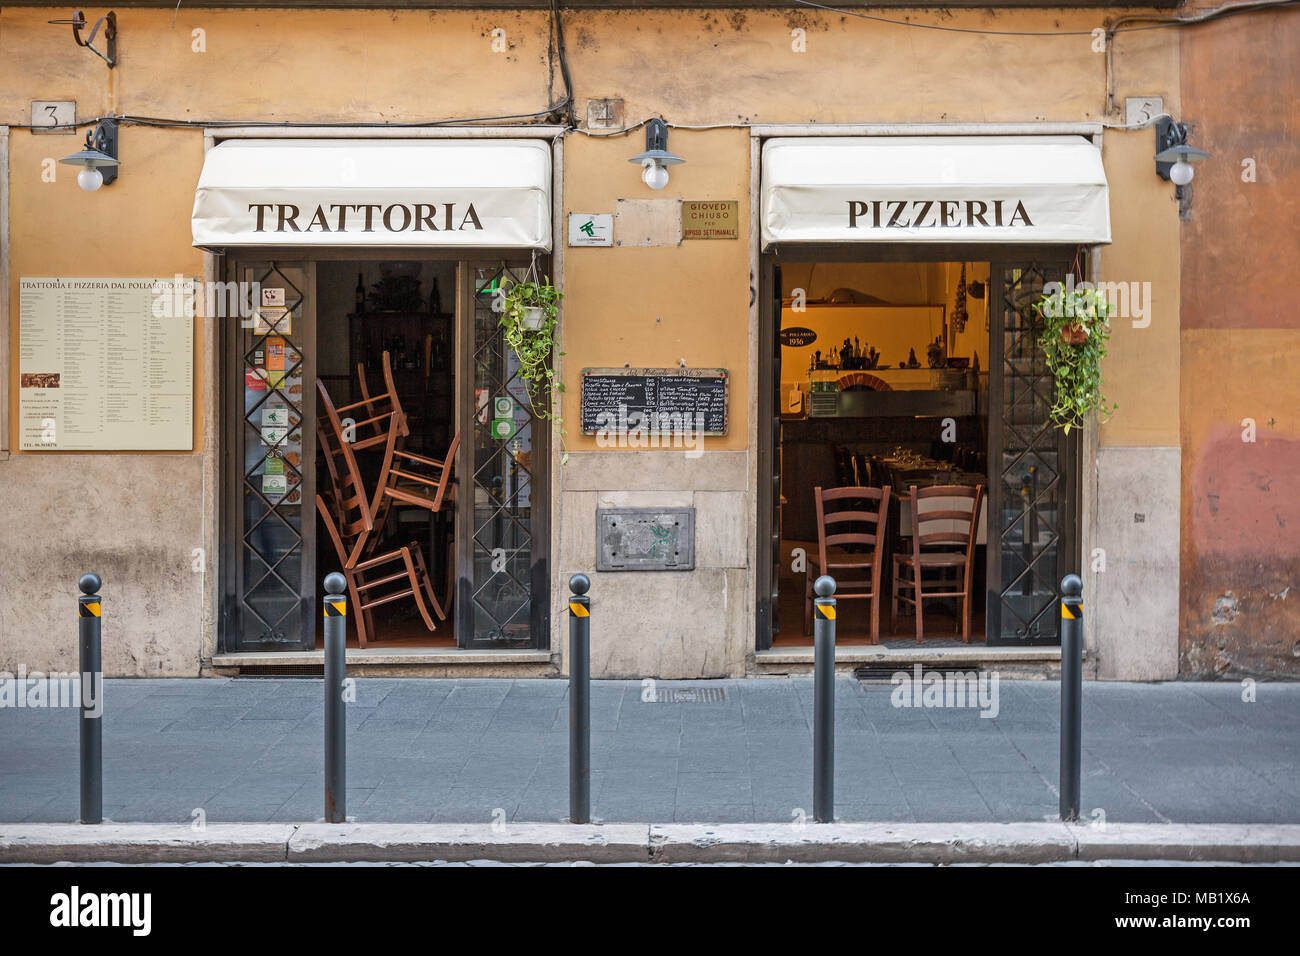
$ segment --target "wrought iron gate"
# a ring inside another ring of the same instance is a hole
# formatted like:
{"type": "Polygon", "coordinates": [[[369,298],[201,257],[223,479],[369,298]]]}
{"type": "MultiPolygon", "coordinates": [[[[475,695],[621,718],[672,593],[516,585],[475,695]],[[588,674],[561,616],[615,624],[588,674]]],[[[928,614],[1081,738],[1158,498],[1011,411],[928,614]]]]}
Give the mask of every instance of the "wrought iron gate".
{"type": "Polygon", "coordinates": [[[315,342],[314,263],[239,263],[230,273],[253,295],[251,316],[219,315],[207,320],[221,323],[220,334],[227,360],[220,364],[223,466],[221,635],[226,650],[309,649],[315,647],[315,399],[315,342]]]}
{"type": "Polygon", "coordinates": [[[462,308],[470,321],[462,322],[461,379],[473,381],[473,393],[462,392],[460,420],[463,435],[457,467],[457,533],[459,542],[456,614],[459,646],[546,648],[549,637],[549,425],[532,413],[525,380],[499,326],[502,287],[523,279],[527,265],[462,263],[462,308]]]}
{"type": "Polygon", "coordinates": [[[1033,308],[1046,282],[1064,280],[1069,264],[1064,261],[1039,262],[993,262],[993,284],[990,377],[990,459],[987,609],[987,641],[990,645],[1059,644],[1059,581],[1066,572],[1075,571],[1077,511],[1078,430],[1067,435],[1049,420],[1054,381],[1038,341],[1038,325],[1033,308]]]}

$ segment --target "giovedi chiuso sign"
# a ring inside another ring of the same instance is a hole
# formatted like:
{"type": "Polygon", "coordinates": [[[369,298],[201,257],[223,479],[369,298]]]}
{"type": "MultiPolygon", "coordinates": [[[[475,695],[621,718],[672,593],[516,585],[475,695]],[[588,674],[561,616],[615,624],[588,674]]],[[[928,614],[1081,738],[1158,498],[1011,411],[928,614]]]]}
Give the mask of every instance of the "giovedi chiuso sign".
{"type": "Polygon", "coordinates": [[[813,242],[1110,243],[1108,191],[1099,149],[1081,135],[1058,136],[813,137],[769,139],[762,153],[761,223],[763,244],[813,242]]]}
{"type": "Polygon", "coordinates": [[[211,248],[238,246],[423,246],[550,249],[551,241],[551,157],[548,143],[532,140],[294,140],[227,140],[207,152],[197,189],[192,219],[193,244],[211,248]]]}

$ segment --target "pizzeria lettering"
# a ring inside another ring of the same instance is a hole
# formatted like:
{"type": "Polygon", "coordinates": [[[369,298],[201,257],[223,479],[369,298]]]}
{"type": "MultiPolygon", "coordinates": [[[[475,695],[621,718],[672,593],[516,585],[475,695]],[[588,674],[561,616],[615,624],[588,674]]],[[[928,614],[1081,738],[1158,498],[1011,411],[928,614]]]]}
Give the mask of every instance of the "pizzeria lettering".
{"type": "Polygon", "coordinates": [[[1008,200],[876,200],[872,201],[848,200],[848,228],[858,228],[867,224],[872,228],[916,228],[999,227],[1034,226],[1022,201],[1016,201],[1013,208],[1008,200]]]}
{"type": "Polygon", "coordinates": [[[253,203],[247,206],[256,218],[255,232],[358,232],[457,231],[468,229],[479,231],[484,229],[472,202],[462,209],[455,203],[339,204],[319,205],[310,213],[293,204],[253,203]]]}

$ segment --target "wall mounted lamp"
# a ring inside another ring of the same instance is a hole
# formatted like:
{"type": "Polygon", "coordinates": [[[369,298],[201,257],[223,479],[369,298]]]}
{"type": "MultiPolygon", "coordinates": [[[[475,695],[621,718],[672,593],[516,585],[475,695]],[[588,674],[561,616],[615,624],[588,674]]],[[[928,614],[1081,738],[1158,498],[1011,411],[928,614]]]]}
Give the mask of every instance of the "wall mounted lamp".
{"type": "Polygon", "coordinates": [[[1155,158],[1157,174],[1162,178],[1173,182],[1176,186],[1181,187],[1190,183],[1195,175],[1191,162],[1208,158],[1211,154],[1187,145],[1188,130],[1186,124],[1176,123],[1167,117],[1163,117],[1156,123],[1156,151],[1155,158]]]}
{"type": "Polygon", "coordinates": [[[100,186],[114,182],[118,175],[118,124],[114,118],[102,118],[87,134],[83,150],[59,160],[63,163],[82,167],[77,178],[79,186],[86,191],[97,191],[100,186]]]}
{"type": "Polygon", "coordinates": [[[646,150],[631,158],[629,162],[640,164],[643,168],[642,178],[644,183],[653,190],[663,189],[669,182],[668,166],[684,163],[684,159],[667,151],[668,130],[664,120],[653,118],[646,123],[646,150]]]}
{"type": "Polygon", "coordinates": [[[116,40],[117,36],[116,13],[111,11],[95,22],[88,37],[83,42],[80,31],[87,26],[87,21],[82,11],[76,10],[72,19],[47,21],[54,25],[72,25],[74,40],[78,46],[88,48],[107,63],[110,69],[116,66],[117,59],[116,40]],[[102,52],[92,44],[102,26],[106,43],[106,52],[102,52]]]}

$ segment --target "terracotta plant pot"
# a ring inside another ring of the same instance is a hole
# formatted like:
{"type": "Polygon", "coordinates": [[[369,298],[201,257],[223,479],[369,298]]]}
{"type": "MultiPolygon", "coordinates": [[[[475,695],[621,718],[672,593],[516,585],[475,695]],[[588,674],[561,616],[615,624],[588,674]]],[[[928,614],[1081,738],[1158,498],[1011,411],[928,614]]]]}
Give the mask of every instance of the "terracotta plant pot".
{"type": "Polygon", "coordinates": [[[1064,342],[1070,345],[1082,345],[1087,341],[1088,335],[1087,331],[1081,326],[1076,325],[1061,328],[1061,335],[1064,342]]]}

